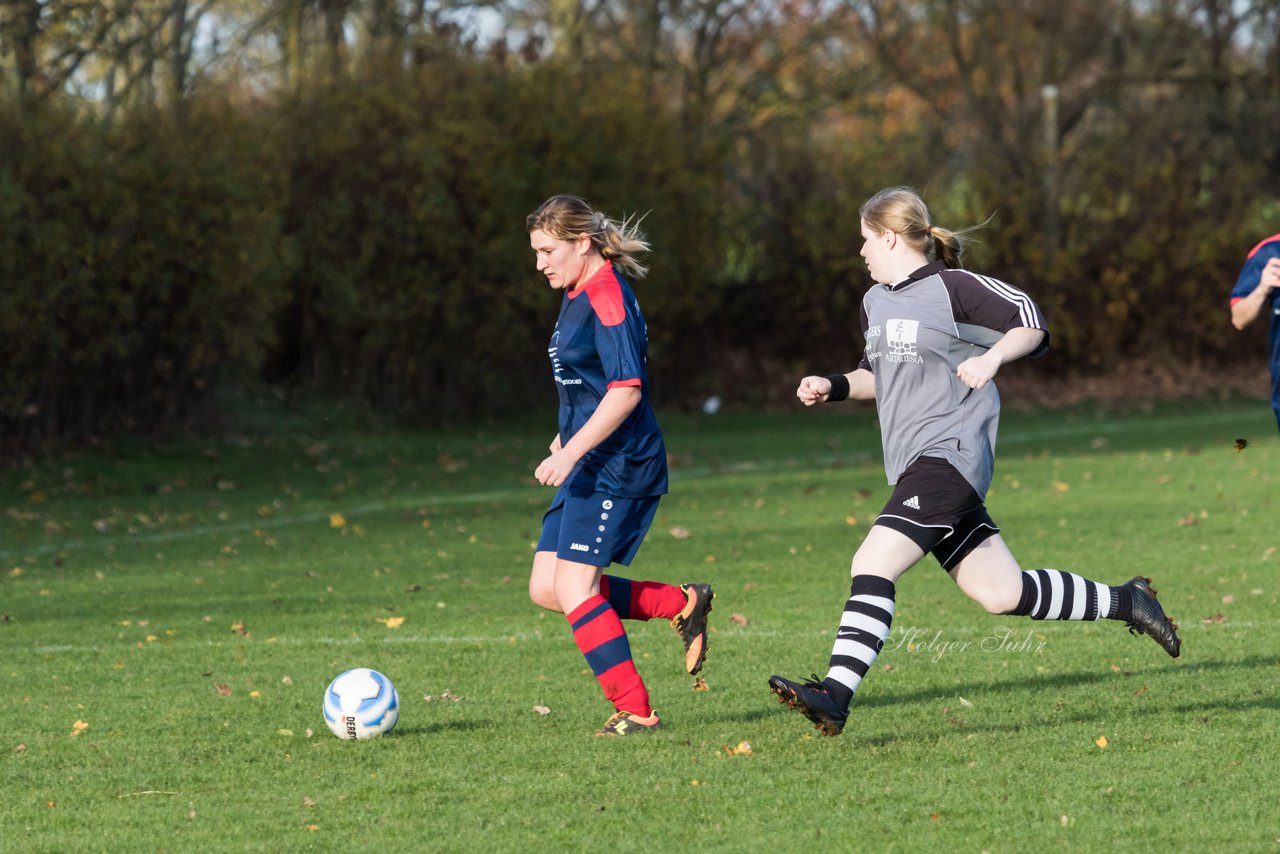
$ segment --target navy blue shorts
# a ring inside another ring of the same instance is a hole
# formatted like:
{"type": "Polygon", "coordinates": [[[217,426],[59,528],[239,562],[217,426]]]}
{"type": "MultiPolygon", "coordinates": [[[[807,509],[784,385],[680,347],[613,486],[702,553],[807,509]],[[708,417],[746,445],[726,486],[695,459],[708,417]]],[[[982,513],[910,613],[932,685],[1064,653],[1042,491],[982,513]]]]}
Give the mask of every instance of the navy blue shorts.
{"type": "Polygon", "coordinates": [[[542,531],[536,547],[536,551],[555,551],[559,559],[605,567],[613,563],[629,565],[639,548],[651,524],[659,503],[660,496],[630,498],[594,493],[571,492],[562,487],[557,492],[543,520],[542,531]]]}
{"type": "Polygon", "coordinates": [[[908,466],[899,478],[893,493],[875,523],[904,534],[928,553],[932,553],[945,570],[951,570],[978,545],[1001,531],[989,515],[982,499],[954,466],[944,459],[932,457],[920,457],[908,466]]]}

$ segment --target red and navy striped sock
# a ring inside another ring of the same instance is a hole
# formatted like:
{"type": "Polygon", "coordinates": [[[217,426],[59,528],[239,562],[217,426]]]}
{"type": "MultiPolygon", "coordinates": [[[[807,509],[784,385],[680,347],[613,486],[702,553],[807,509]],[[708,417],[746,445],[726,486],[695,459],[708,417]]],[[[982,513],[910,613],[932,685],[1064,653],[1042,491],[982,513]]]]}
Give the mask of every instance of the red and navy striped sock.
{"type": "Polygon", "coordinates": [[[601,686],[606,698],[610,700],[618,711],[626,711],[641,717],[649,717],[652,713],[647,690],[633,662],[628,639],[619,616],[603,596],[596,595],[589,598],[567,615],[577,645],[582,652],[601,686]]]}
{"type": "Polygon", "coordinates": [[[681,613],[688,601],[686,593],[678,586],[649,581],[634,581],[621,577],[602,575],[600,582],[600,595],[604,597],[622,619],[647,620],[656,618],[671,619],[681,613]]]}

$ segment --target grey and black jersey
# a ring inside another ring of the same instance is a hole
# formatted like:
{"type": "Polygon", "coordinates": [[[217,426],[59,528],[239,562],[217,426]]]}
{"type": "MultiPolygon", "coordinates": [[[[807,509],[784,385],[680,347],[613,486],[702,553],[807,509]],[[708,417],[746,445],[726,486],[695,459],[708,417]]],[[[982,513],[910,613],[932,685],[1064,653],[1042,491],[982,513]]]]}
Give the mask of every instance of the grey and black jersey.
{"type": "Polygon", "coordinates": [[[902,283],[872,286],[862,301],[861,324],[866,344],[860,367],[873,372],[887,479],[892,486],[908,465],[921,456],[945,458],[962,474],[984,501],[992,478],[1000,399],[994,381],[979,389],[971,389],[955,375],[959,364],[990,349],[1007,331],[1022,327],[1044,330],[1047,336],[1031,357],[1043,355],[1049,344],[1047,324],[1040,310],[1026,292],[994,278],[945,267],[940,261],[919,269],[902,283]]]}

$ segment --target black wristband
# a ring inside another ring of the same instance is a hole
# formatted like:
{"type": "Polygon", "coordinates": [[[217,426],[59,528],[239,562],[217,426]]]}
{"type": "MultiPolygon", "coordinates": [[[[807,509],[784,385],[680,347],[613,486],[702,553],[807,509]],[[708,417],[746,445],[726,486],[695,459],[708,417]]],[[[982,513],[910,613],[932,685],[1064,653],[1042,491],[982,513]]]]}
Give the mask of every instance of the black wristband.
{"type": "Polygon", "coordinates": [[[824,377],[830,381],[832,387],[826,402],[835,402],[847,400],[850,393],[850,384],[846,375],[842,374],[831,374],[824,377]]]}

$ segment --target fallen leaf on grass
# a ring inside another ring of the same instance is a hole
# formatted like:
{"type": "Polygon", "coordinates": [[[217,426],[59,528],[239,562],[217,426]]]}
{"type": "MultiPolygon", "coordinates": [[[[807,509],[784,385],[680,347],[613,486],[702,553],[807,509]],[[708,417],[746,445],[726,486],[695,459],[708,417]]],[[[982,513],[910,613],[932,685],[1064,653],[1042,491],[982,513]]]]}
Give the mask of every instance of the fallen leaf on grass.
{"type": "Polygon", "coordinates": [[[437,465],[447,473],[456,473],[467,466],[467,461],[448,453],[442,453],[437,458],[437,465]]]}
{"type": "Polygon", "coordinates": [[[551,709],[548,707],[540,705],[535,705],[532,710],[541,716],[545,716],[551,714],[551,709]]]}
{"type": "Polygon", "coordinates": [[[1196,518],[1194,514],[1187,514],[1187,515],[1179,519],[1177,523],[1180,526],[1191,526],[1196,524],[1197,522],[1196,518]]]}
{"type": "Polygon", "coordinates": [[[218,693],[223,696],[231,696],[232,690],[229,685],[223,683],[215,686],[218,693]]]}
{"type": "Polygon", "coordinates": [[[733,756],[751,755],[753,751],[751,745],[745,739],[734,746],[725,745],[724,749],[728,755],[733,756]]]}
{"type": "Polygon", "coordinates": [[[441,701],[458,702],[462,701],[464,697],[460,695],[455,695],[445,689],[438,698],[428,694],[423,694],[423,700],[429,703],[437,700],[441,701]]]}
{"type": "Polygon", "coordinates": [[[975,706],[972,702],[961,696],[958,698],[961,705],[969,708],[973,708],[975,706]]]}
{"type": "Polygon", "coordinates": [[[706,681],[703,677],[695,677],[692,688],[695,691],[709,691],[709,687],[706,681]]]}
{"type": "Polygon", "coordinates": [[[1211,616],[1202,619],[1202,623],[1206,625],[1220,624],[1226,621],[1225,615],[1222,612],[1218,612],[1211,616]]]}
{"type": "Polygon", "coordinates": [[[730,616],[730,622],[740,626],[745,626],[749,625],[749,621],[747,617],[739,613],[732,613],[730,616]]]}
{"type": "Polygon", "coordinates": [[[76,737],[89,728],[89,724],[80,720],[76,720],[70,733],[71,737],[76,737]]]}
{"type": "Polygon", "coordinates": [[[402,616],[395,617],[377,618],[378,622],[385,624],[388,629],[392,629],[399,628],[404,623],[406,618],[402,616]]]}
{"type": "Polygon", "coordinates": [[[1104,750],[1109,747],[1109,741],[1105,735],[1097,737],[1094,742],[1097,747],[1104,750]]]}
{"type": "Polygon", "coordinates": [[[681,540],[688,540],[692,535],[690,530],[682,526],[677,525],[672,527],[669,531],[670,535],[675,538],[681,540]]]}
{"type": "Polygon", "coordinates": [[[23,752],[27,750],[27,745],[24,743],[19,743],[13,748],[13,752],[18,753],[23,752]]]}
{"type": "Polygon", "coordinates": [[[317,802],[313,798],[309,796],[303,796],[302,801],[303,806],[308,807],[312,807],[316,806],[317,802]]]}
{"type": "Polygon", "coordinates": [[[330,515],[329,521],[330,527],[335,529],[346,527],[346,521],[344,515],[340,513],[334,513],[330,515]]]}

